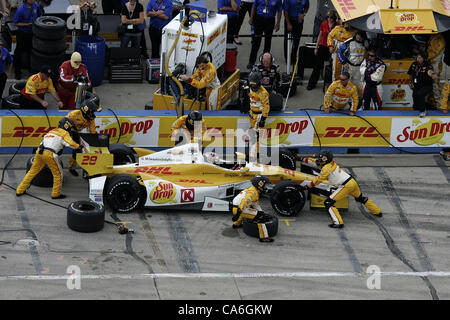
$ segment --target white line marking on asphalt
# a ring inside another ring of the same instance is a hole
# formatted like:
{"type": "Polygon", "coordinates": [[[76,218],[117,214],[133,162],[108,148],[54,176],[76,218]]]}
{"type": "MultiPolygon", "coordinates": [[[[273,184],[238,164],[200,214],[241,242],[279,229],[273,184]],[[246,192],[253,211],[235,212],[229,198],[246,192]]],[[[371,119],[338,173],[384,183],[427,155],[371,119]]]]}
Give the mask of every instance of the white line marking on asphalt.
{"type": "MultiPolygon", "coordinates": [[[[119,274],[89,275],[80,275],[80,279],[105,280],[124,279],[128,280],[174,278],[191,279],[236,278],[314,278],[337,277],[361,277],[370,276],[370,274],[350,272],[293,272],[291,273],[168,273],[146,274],[133,274],[135,275],[119,274]]],[[[74,277],[70,275],[16,275],[14,276],[0,276],[0,281],[17,280],[66,280],[74,277]]],[[[378,276],[398,276],[421,277],[427,277],[431,276],[440,277],[450,277],[450,271],[432,271],[428,272],[380,272],[378,276]]]]}

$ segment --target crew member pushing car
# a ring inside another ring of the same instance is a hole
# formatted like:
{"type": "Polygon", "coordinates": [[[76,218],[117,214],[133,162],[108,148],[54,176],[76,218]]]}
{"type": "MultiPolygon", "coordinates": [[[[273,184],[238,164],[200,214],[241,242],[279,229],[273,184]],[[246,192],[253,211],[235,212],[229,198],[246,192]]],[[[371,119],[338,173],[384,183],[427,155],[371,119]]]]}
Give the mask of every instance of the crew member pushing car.
{"type": "Polygon", "coordinates": [[[32,166],[23,179],[16,191],[16,196],[20,196],[24,194],[34,177],[47,165],[53,176],[53,187],[51,195],[52,199],[62,199],[67,197],[59,192],[61,192],[63,172],[59,162],[59,156],[64,148],[65,147],[70,147],[74,149],[79,149],[80,145],[72,140],[73,132],[76,132],[75,124],[68,118],[64,118],[59,121],[58,128],[53,129],[45,135],[40,145],[35,154],[32,166]]]}
{"type": "Polygon", "coordinates": [[[232,227],[235,229],[242,226],[243,219],[249,219],[259,222],[257,223],[259,234],[259,242],[272,242],[275,240],[269,236],[264,220],[264,213],[259,203],[259,200],[261,193],[267,193],[268,187],[271,183],[267,177],[260,175],[255,175],[253,179],[251,180],[252,186],[240,192],[233,200],[232,205],[233,203],[232,212],[233,216],[232,219],[233,223],[232,227]]]}
{"type": "MultiPolygon", "coordinates": [[[[73,140],[78,143],[80,142],[79,132],[87,127],[90,133],[96,134],[95,118],[96,118],[95,112],[99,112],[103,109],[97,105],[92,101],[84,101],[81,106],[80,109],[74,110],[68,113],[67,117],[72,120],[76,127],[76,131],[73,135],[73,140]]],[[[76,149],[72,153],[72,157],[70,158],[68,167],[71,174],[75,176],[79,176],[77,172],[74,168],[76,161],[76,149]]]]}
{"type": "Polygon", "coordinates": [[[353,177],[339,167],[333,159],[333,155],[331,151],[327,150],[322,150],[313,158],[303,158],[302,161],[306,163],[310,162],[315,164],[321,168],[321,173],[306,185],[309,189],[327,180],[329,181],[331,185],[337,188],[324,202],[325,207],[329,213],[333,223],[328,226],[332,228],[343,228],[344,224],[338,210],[334,205],[338,201],[344,198],[349,194],[353,196],[357,202],[364,204],[374,216],[382,217],[381,209],[373,202],[362,194],[358,184],[353,177]]]}
{"type": "Polygon", "coordinates": [[[199,140],[203,140],[203,136],[207,130],[205,121],[199,111],[195,110],[186,115],[182,116],[177,119],[173,124],[171,130],[171,137],[175,139],[175,146],[182,142],[186,143],[193,142],[199,142],[199,140]],[[197,133],[196,129],[200,129],[201,131],[197,133]]]}

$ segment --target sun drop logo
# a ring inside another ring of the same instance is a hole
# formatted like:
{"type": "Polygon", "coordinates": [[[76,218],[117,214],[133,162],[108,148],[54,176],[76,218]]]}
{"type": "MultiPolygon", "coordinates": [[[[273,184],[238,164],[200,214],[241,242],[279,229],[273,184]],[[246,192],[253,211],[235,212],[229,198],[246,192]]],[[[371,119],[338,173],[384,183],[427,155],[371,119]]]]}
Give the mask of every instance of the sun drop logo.
{"type": "Polygon", "coordinates": [[[176,193],[176,189],[172,183],[160,182],[152,189],[152,190],[150,194],[150,200],[155,203],[160,204],[164,204],[170,202],[176,202],[176,201],[172,199],[175,197],[176,193]]]}
{"type": "Polygon", "coordinates": [[[396,137],[398,142],[403,143],[408,141],[412,141],[416,144],[422,146],[427,146],[435,144],[442,145],[447,144],[442,139],[446,133],[450,133],[450,122],[443,122],[439,120],[431,119],[427,122],[423,123],[419,120],[413,120],[411,126],[406,126],[403,130],[401,134],[396,137]]]}
{"type": "Polygon", "coordinates": [[[287,145],[292,144],[287,140],[291,134],[296,135],[301,135],[304,130],[308,127],[308,120],[302,120],[289,123],[282,119],[277,119],[270,123],[265,126],[260,134],[260,143],[268,145],[279,144],[283,144],[287,145]]]}
{"type": "Polygon", "coordinates": [[[402,24],[417,24],[420,22],[416,14],[412,12],[407,12],[399,13],[399,12],[395,14],[397,17],[398,22],[402,24]]]}

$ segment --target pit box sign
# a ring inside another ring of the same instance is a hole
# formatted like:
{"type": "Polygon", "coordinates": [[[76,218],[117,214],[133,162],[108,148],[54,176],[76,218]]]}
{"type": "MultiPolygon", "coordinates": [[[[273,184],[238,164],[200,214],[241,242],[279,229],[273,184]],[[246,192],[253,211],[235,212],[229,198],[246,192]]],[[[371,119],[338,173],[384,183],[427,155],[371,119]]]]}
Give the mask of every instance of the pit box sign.
{"type": "Polygon", "coordinates": [[[110,139],[110,143],[118,143],[118,142],[126,144],[130,146],[149,147],[158,147],[159,129],[159,118],[129,117],[119,117],[118,120],[114,117],[97,117],[95,120],[97,133],[104,133],[109,135],[110,139]]]}
{"type": "Polygon", "coordinates": [[[450,147],[450,121],[448,117],[446,118],[431,117],[429,118],[392,118],[392,126],[390,142],[397,147],[450,147]]]}
{"type": "MultiPolygon", "coordinates": [[[[264,128],[260,132],[259,138],[261,144],[271,146],[280,146],[282,145],[287,147],[306,146],[313,146],[314,130],[314,126],[308,118],[298,117],[270,117],[266,119],[264,128]]],[[[238,121],[238,128],[245,132],[249,130],[250,126],[250,122],[249,118],[240,118],[238,121]]]]}

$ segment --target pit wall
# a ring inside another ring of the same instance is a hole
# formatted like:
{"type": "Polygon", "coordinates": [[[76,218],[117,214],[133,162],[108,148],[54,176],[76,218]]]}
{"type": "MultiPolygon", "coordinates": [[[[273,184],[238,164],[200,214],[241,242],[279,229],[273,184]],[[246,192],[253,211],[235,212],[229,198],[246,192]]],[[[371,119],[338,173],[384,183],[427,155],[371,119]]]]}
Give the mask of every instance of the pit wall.
{"type": "MultiPolygon", "coordinates": [[[[291,149],[296,149],[301,153],[312,153],[326,147],[336,153],[399,153],[403,151],[423,153],[434,153],[450,147],[450,116],[437,111],[429,111],[427,117],[419,119],[417,111],[359,111],[356,116],[348,116],[347,112],[328,114],[317,110],[298,110],[285,112],[271,112],[266,122],[266,131],[260,134],[261,143],[272,146],[281,145],[291,149]]],[[[123,143],[133,147],[142,147],[158,150],[174,146],[170,138],[171,126],[176,119],[176,112],[169,110],[116,110],[104,109],[96,118],[97,132],[110,134],[110,143],[123,143]]],[[[67,114],[67,111],[48,110],[0,110],[0,153],[9,154],[16,153],[31,153],[33,148],[39,145],[44,135],[52,128],[57,126],[60,119],[67,114]]],[[[210,140],[204,138],[204,145],[231,148],[242,146],[249,126],[249,117],[237,111],[202,111],[208,128],[207,135],[215,137],[210,140]]],[[[65,152],[71,151],[66,148],[65,152]]]]}

